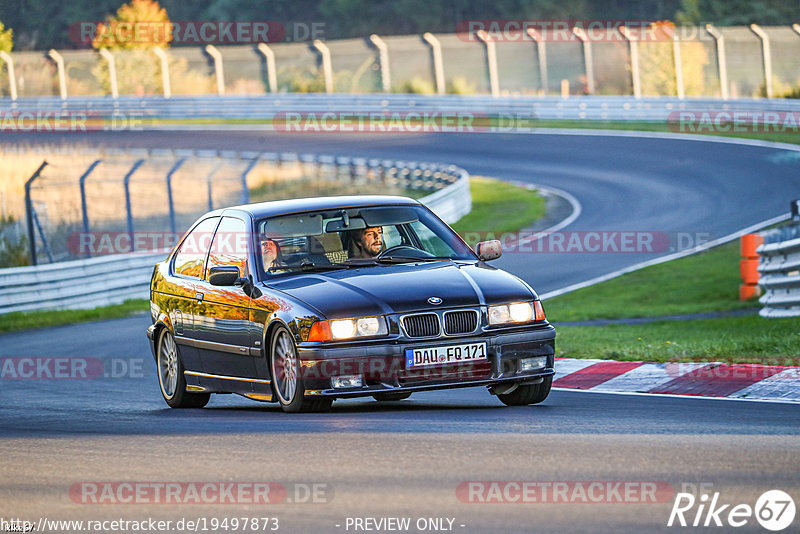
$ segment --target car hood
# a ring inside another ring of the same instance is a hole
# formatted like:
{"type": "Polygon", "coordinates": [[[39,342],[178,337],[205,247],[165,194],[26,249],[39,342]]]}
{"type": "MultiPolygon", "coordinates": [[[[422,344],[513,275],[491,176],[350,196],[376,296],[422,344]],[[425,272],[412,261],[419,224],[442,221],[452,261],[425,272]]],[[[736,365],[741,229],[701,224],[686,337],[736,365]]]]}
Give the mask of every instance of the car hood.
{"type": "Polygon", "coordinates": [[[301,273],[271,282],[267,286],[286,293],[312,306],[328,318],[337,318],[408,312],[436,308],[446,308],[481,305],[532,299],[536,297],[529,286],[513,275],[480,262],[476,263],[457,263],[449,261],[420,264],[382,265],[317,273],[301,273]],[[442,303],[434,306],[427,302],[430,297],[442,298],[442,303]]]}

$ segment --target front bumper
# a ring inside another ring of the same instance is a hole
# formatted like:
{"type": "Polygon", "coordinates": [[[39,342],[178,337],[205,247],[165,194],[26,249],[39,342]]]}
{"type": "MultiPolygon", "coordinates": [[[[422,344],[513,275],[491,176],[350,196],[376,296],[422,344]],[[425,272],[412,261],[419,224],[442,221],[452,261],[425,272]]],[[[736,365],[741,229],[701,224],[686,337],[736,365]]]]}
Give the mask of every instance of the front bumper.
{"type": "Polygon", "coordinates": [[[554,375],[554,348],[555,330],[550,324],[536,327],[505,332],[487,332],[481,336],[414,341],[395,340],[333,346],[315,345],[298,347],[301,371],[307,395],[341,397],[356,397],[395,392],[409,392],[479,386],[491,386],[512,383],[537,383],[546,377],[554,375]],[[487,359],[472,363],[410,370],[405,369],[405,349],[426,348],[484,341],[487,345],[487,359]],[[364,386],[345,388],[333,388],[330,383],[333,376],[362,375],[364,386]],[[520,371],[519,360],[546,356],[546,366],[528,371],[520,371]]]}

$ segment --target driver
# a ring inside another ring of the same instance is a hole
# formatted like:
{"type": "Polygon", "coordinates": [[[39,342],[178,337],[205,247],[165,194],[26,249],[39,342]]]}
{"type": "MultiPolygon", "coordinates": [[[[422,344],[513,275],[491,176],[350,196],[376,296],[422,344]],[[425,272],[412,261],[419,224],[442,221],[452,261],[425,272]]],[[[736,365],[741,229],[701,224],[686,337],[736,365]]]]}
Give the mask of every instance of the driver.
{"type": "Polygon", "coordinates": [[[352,236],[350,250],[350,258],[364,258],[368,259],[377,257],[383,249],[382,232],[382,227],[370,227],[353,231],[352,236]]]}

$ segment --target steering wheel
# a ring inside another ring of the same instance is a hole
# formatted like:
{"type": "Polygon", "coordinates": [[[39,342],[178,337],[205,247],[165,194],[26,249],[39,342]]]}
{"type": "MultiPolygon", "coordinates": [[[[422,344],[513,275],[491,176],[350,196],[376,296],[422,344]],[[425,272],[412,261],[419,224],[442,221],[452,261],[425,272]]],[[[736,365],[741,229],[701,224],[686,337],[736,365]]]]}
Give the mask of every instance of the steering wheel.
{"type": "Polygon", "coordinates": [[[408,245],[404,245],[400,244],[388,248],[380,253],[376,258],[378,260],[390,255],[394,252],[403,251],[408,251],[412,253],[411,255],[401,255],[404,257],[408,257],[413,258],[417,257],[422,258],[432,257],[433,255],[423,250],[408,245]]]}

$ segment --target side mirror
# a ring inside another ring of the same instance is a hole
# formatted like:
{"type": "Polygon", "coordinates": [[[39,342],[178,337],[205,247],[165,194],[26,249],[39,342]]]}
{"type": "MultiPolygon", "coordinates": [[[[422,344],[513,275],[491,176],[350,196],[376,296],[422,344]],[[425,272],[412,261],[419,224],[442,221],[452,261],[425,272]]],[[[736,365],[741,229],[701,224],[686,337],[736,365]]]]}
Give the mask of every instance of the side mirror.
{"type": "Polygon", "coordinates": [[[480,259],[484,261],[490,261],[499,258],[502,254],[501,242],[498,240],[490,240],[488,241],[480,242],[476,244],[476,252],[480,259]]]}
{"type": "Polygon", "coordinates": [[[211,268],[209,274],[209,282],[215,286],[233,286],[240,279],[238,266],[217,266],[211,268]]]}

